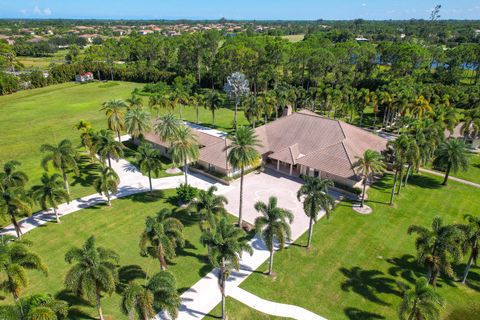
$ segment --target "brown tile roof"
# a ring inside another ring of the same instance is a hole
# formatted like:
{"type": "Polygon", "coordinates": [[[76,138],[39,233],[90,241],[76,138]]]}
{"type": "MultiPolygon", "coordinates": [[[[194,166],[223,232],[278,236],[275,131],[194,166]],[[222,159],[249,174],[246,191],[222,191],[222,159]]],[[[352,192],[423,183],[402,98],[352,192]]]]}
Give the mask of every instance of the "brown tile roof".
{"type": "Polygon", "coordinates": [[[267,154],[270,158],[293,164],[301,164],[348,179],[356,179],[355,171],[351,168],[357,157],[361,156],[365,150],[372,149],[380,152],[386,148],[386,140],[362,129],[338,120],[328,119],[306,110],[301,111],[279,119],[256,129],[256,133],[264,146],[257,150],[263,154],[267,154]]]}

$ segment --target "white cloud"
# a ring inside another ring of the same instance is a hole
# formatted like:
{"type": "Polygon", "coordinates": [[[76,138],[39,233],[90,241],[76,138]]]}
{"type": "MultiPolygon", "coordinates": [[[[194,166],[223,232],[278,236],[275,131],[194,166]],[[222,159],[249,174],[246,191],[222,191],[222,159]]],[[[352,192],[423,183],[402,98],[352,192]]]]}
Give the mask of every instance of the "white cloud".
{"type": "Polygon", "coordinates": [[[41,15],[42,13],[42,12],[38,6],[35,6],[33,10],[34,14],[41,15]]]}
{"type": "Polygon", "coordinates": [[[36,15],[44,16],[48,16],[52,14],[52,12],[50,8],[47,8],[41,9],[37,6],[35,6],[33,10],[33,13],[36,15]]]}
{"type": "Polygon", "coordinates": [[[362,7],[366,7],[368,5],[366,3],[362,3],[361,5],[362,7]]]}
{"type": "Polygon", "coordinates": [[[28,14],[27,13],[27,10],[25,9],[21,9],[20,12],[24,15],[28,14]]]}
{"type": "Polygon", "coordinates": [[[44,9],[43,10],[43,14],[47,16],[51,15],[52,12],[50,8],[46,8],[44,9]]]}

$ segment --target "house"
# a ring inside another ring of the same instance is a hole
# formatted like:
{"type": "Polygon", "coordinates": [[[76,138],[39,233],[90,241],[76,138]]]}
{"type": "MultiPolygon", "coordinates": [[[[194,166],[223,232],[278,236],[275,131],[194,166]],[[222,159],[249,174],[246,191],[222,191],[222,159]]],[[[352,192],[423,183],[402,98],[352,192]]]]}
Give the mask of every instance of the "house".
{"type": "Polygon", "coordinates": [[[75,76],[75,81],[78,82],[83,83],[94,80],[93,73],[91,72],[86,72],[75,76]]]}
{"type": "MultiPolygon", "coordinates": [[[[352,188],[361,185],[361,178],[352,167],[353,163],[368,149],[380,152],[386,149],[387,141],[377,135],[341,121],[322,117],[310,111],[303,110],[286,116],[255,129],[262,146],[257,148],[264,166],[294,176],[298,176],[302,174],[332,180],[340,187],[352,188]]],[[[232,142],[224,136],[215,135],[193,128],[200,144],[200,155],[197,165],[206,171],[225,176],[232,176],[238,173],[238,168],[232,168],[227,162],[227,152],[224,148],[232,142]]],[[[163,155],[168,156],[168,143],[163,141],[154,133],[147,133],[144,138],[161,150],[163,155]]]]}
{"type": "Polygon", "coordinates": [[[446,129],[444,133],[446,138],[453,138],[460,139],[464,140],[466,144],[470,146],[473,149],[480,149],[480,134],[479,132],[476,136],[472,136],[467,134],[462,134],[462,128],[464,124],[465,123],[460,123],[454,128],[453,132],[450,132],[450,131],[446,129]]]}

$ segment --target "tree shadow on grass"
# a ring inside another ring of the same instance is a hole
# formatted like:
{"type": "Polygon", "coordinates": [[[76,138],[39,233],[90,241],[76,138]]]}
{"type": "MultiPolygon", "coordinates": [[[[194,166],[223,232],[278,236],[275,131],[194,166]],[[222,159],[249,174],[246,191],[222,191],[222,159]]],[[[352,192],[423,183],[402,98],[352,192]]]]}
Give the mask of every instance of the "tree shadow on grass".
{"type": "Polygon", "coordinates": [[[137,279],[145,279],[147,275],[139,265],[128,265],[120,267],[118,271],[119,283],[117,286],[116,291],[119,293],[123,291],[128,284],[130,282],[137,279]]]}
{"type": "Polygon", "coordinates": [[[341,285],[341,289],[346,292],[352,291],[360,295],[370,301],[382,305],[391,305],[384,301],[377,296],[378,293],[401,295],[395,288],[396,284],[394,280],[388,277],[384,276],[384,273],[378,270],[364,270],[357,266],[350,269],[342,268],[339,269],[342,274],[347,278],[341,285]]]}
{"type": "Polygon", "coordinates": [[[400,277],[410,283],[414,284],[417,278],[424,275],[423,268],[418,264],[417,260],[414,256],[409,254],[406,254],[400,257],[390,258],[385,261],[393,265],[387,270],[389,274],[394,277],[400,277]]]}
{"type": "Polygon", "coordinates": [[[97,176],[98,169],[99,167],[98,163],[92,163],[90,158],[87,156],[81,156],[78,165],[80,173],[78,176],[73,175],[73,180],[71,183],[72,186],[79,185],[86,187],[92,186],[94,181],[97,176]]]}
{"type": "Polygon", "coordinates": [[[442,187],[441,183],[437,180],[433,178],[432,177],[419,175],[417,174],[412,177],[408,180],[408,184],[411,185],[417,186],[422,188],[431,189],[438,189],[442,187]]]}
{"type": "Polygon", "coordinates": [[[155,190],[151,192],[150,191],[139,193],[137,193],[125,198],[126,199],[132,200],[134,202],[149,203],[156,202],[162,199],[164,199],[165,195],[165,193],[161,190],[155,190]]]}
{"type": "Polygon", "coordinates": [[[71,307],[68,312],[68,319],[75,320],[96,319],[98,318],[94,317],[87,313],[81,310],[80,308],[76,307],[71,307]]]}
{"type": "Polygon", "coordinates": [[[57,299],[62,300],[68,302],[69,305],[73,307],[77,306],[80,307],[92,307],[93,305],[88,301],[80,297],[65,289],[64,289],[60,291],[55,295],[56,300],[57,299]]]}
{"type": "Polygon", "coordinates": [[[352,320],[360,320],[379,319],[385,319],[385,317],[381,315],[351,307],[344,309],[344,312],[347,317],[352,320]]]}
{"type": "MultiPolygon", "coordinates": [[[[478,267],[472,266],[469,272],[465,285],[474,290],[478,292],[480,292],[480,268],[478,267]]],[[[455,266],[454,270],[458,277],[463,277],[466,266],[466,265],[467,264],[463,263],[456,266],[455,266]]]]}

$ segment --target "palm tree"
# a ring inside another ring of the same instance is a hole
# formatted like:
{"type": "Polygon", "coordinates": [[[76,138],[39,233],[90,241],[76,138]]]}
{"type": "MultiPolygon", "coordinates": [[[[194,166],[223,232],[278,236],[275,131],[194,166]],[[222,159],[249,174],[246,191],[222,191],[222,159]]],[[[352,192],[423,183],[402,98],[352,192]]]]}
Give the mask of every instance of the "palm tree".
{"type": "Polygon", "coordinates": [[[12,294],[14,301],[18,302],[21,291],[29,285],[28,281],[27,270],[37,270],[43,272],[46,277],[48,274],[48,270],[39,256],[35,253],[31,252],[29,248],[32,244],[31,242],[23,240],[19,240],[12,236],[8,235],[2,235],[0,238],[0,272],[2,275],[2,279],[0,283],[0,287],[2,291],[12,294]]]}
{"type": "Polygon", "coordinates": [[[217,187],[212,186],[207,190],[199,190],[197,197],[194,199],[190,205],[190,208],[194,209],[200,217],[200,229],[203,231],[210,231],[214,229],[220,218],[226,216],[227,212],[224,206],[229,203],[225,196],[216,195],[217,187]]]}
{"type": "Polygon", "coordinates": [[[227,221],[227,219],[223,219],[216,225],[214,233],[203,233],[201,239],[202,243],[209,248],[209,259],[211,264],[215,267],[219,268],[218,277],[218,283],[222,298],[221,308],[222,312],[222,319],[225,319],[226,314],[225,303],[225,293],[227,281],[233,269],[238,271],[240,267],[240,260],[243,252],[245,251],[252,255],[254,251],[248,241],[247,235],[242,229],[236,228],[227,221]]]}
{"type": "Polygon", "coordinates": [[[182,111],[184,105],[188,104],[189,100],[189,96],[188,93],[183,86],[176,86],[173,91],[171,97],[173,101],[174,106],[178,106],[179,110],[179,118],[181,119],[183,118],[182,111]]]}
{"type": "Polygon", "coordinates": [[[468,214],[464,216],[468,223],[467,225],[460,226],[464,232],[465,236],[465,240],[463,244],[463,251],[466,252],[470,249],[470,255],[466,267],[462,280],[462,283],[465,284],[467,278],[472,264],[477,264],[478,255],[479,251],[479,246],[478,241],[480,237],[480,217],[476,217],[468,214]]]}
{"type": "Polygon", "coordinates": [[[107,198],[107,202],[108,206],[111,206],[111,194],[116,194],[118,191],[118,186],[120,182],[120,178],[112,168],[107,166],[101,166],[99,169],[99,175],[95,178],[94,183],[94,188],[100,195],[104,194],[107,198]]]}
{"type": "Polygon", "coordinates": [[[20,186],[16,186],[18,187],[1,188],[0,201],[0,213],[3,215],[8,215],[16,231],[17,237],[21,237],[22,233],[20,226],[17,220],[17,216],[27,216],[32,213],[31,202],[30,198],[26,194],[24,188],[20,186]]]}
{"type": "Polygon", "coordinates": [[[22,164],[16,160],[12,160],[5,163],[3,167],[3,172],[0,172],[0,183],[2,190],[11,187],[23,187],[28,181],[28,176],[22,171],[17,171],[16,168],[22,164]]]}
{"type": "Polygon", "coordinates": [[[188,185],[188,167],[189,163],[197,161],[199,157],[199,144],[196,136],[188,126],[182,125],[177,130],[175,139],[172,142],[171,147],[169,151],[172,158],[173,163],[176,165],[183,165],[184,167],[185,184],[188,185]]]}
{"type": "Polygon", "coordinates": [[[455,173],[460,170],[466,171],[468,168],[469,160],[468,155],[468,151],[463,141],[456,139],[447,139],[446,141],[442,142],[437,150],[436,157],[434,161],[434,164],[446,170],[445,175],[444,181],[442,183],[443,185],[447,185],[450,172],[452,171],[455,173]]]}
{"type": "Polygon", "coordinates": [[[127,133],[131,135],[135,139],[140,137],[146,132],[150,130],[151,126],[151,115],[148,111],[144,109],[139,107],[135,107],[128,110],[125,116],[125,124],[127,133]]]}
{"type": "Polygon", "coordinates": [[[414,288],[408,288],[405,284],[401,283],[398,284],[403,294],[403,299],[399,307],[399,318],[402,320],[408,319],[409,320],[419,320],[430,319],[432,320],[439,319],[439,307],[444,306],[444,302],[440,295],[436,291],[436,290],[428,285],[428,280],[422,277],[416,280],[414,288]]]}
{"type": "Polygon", "coordinates": [[[70,169],[77,175],[79,172],[77,162],[77,153],[70,140],[64,139],[56,146],[48,144],[42,144],[39,151],[47,153],[42,160],[41,164],[44,169],[48,171],[48,166],[51,161],[54,168],[60,171],[62,175],[64,183],[64,187],[69,196],[70,194],[69,185],[67,177],[67,173],[70,169]]]}
{"type": "Polygon", "coordinates": [[[128,106],[126,102],[122,100],[118,99],[113,99],[103,103],[101,110],[104,111],[107,117],[108,124],[108,128],[117,134],[118,141],[121,141],[121,131],[125,129],[125,113],[128,106]]]}
{"type": "Polygon", "coordinates": [[[215,111],[221,108],[222,104],[223,104],[223,100],[221,96],[217,91],[213,90],[209,90],[206,95],[205,98],[205,108],[206,108],[211,111],[212,119],[212,128],[215,128],[215,111]]]}
{"type": "Polygon", "coordinates": [[[5,320],[52,320],[67,319],[69,308],[68,302],[62,300],[58,300],[47,294],[35,294],[24,298],[20,298],[16,304],[11,306],[7,306],[4,313],[0,313],[0,317],[5,320]]]}
{"type": "Polygon", "coordinates": [[[357,170],[357,171],[363,179],[363,187],[362,194],[361,207],[365,206],[364,205],[365,193],[368,182],[372,180],[373,176],[384,172],[386,167],[383,161],[383,156],[379,152],[372,150],[366,150],[362,157],[356,157],[357,161],[352,165],[352,168],[357,170]]]}
{"type": "Polygon", "coordinates": [[[269,266],[268,274],[272,276],[273,264],[273,258],[275,242],[277,240],[280,250],[284,248],[287,241],[289,241],[291,234],[290,224],[292,223],[294,218],[293,213],[289,210],[277,207],[278,199],[273,196],[269,198],[268,203],[264,203],[260,201],[254,204],[255,209],[263,215],[256,218],[255,221],[255,229],[258,236],[260,236],[266,245],[270,253],[269,266]]]}
{"type": "Polygon", "coordinates": [[[39,204],[43,210],[47,210],[49,208],[53,208],[57,223],[60,223],[60,219],[58,215],[58,205],[64,201],[69,202],[69,197],[68,193],[64,190],[60,175],[56,173],[50,176],[45,172],[41,178],[41,185],[34,186],[31,191],[33,199],[39,204]]]}
{"type": "Polygon", "coordinates": [[[113,136],[113,132],[110,130],[100,130],[100,132],[96,135],[95,140],[95,148],[100,158],[103,162],[108,161],[108,165],[111,169],[111,160],[112,158],[116,160],[120,159],[124,155],[123,150],[123,144],[120,142],[115,140],[113,136]]]}
{"type": "Polygon", "coordinates": [[[238,226],[242,227],[242,216],[243,194],[243,190],[244,172],[246,168],[254,164],[254,163],[260,156],[255,148],[261,146],[258,138],[253,129],[245,126],[240,126],[237,130],[235,134],[232,138],[231,144],[225,147],[225,151],[229,150],[227,157],[228,163],[234,168],[240,168],[240,190],[239,213],[238,226]]]}
{"type": "Polygon", "coordinates": [[[89,122],[82,120],[80,120],[75,126],[75,128],[81,132],[80,134],[81,142],[82,145],[86,150],[89,154],[92,159],[94,158],[95,154],[95,149],[94,145],[95,137],[96,134],[92,127],[92,126],[89,122]]]}
{"type": "Polygon", "coordinates": [[[172,143],[171,142],[176,139],[178,131],[182,125],[182,121],[177,118],[174,114],[170,113],[160,118],[159,119],[154,128],[156,133],[160,138],[161,140],[172,143]]]}
{"type": "Polygon", "coordinates": [[[419,262],[425,266],[427,270],[427,279],[435,288],[438,276],[441,272],[448,276],[452,277],[455,275],[452,266],[452,262],[455,263],[460,259],[462,253],[460,245],[463,235],[459,228],[453,225],[443,225],[443,220],[439,217],[434,217],[432,224],[432,229],[430,230],[422,226],[412,225],[408,228],[408,234],[416,233],[418,235],[416,242],[417,254],[419,262]]]}
{"type": "Polygon", "coordinates": [[[257,127],[256,126],[256,122],[260,119],[261,115],[261,109],[262,99],[253,95],[252,94],[249,98],[244,101],[244,112],[245,116],[250,123],[251,123],[253,128],[257,127]]]}
{"type": "Polygon", "coordinates": [[[196,94],[190,97],[190,102],[195,108],[196,119],[196,123],[199,124],[199,107],[201,106],[205,106],[206,101],[206,97],[204,95],[196,93],[196,94]]]}
{"type": "Polygon", "coordinates": [[[134,320],[136,314],[139,319],[148,320],[154,318],[157,312],[155,308],[167,311],[171,319],[175,319],[178,315],[178,311],[180,304],[180,298],[177,291],[177,286],[175,277],[169,271],[162,271],[152,276],[144,285],[134,282],[130,283],[123,292],[121,305],[123,313],[129,316],[129,319],[134,320]]]}
{"type": "Polygon", "coordinates": [[[132,93],[131,97],[126,100],[126,102],[128,105],[127,109],[140,108],[144,107],[143,106],[143,98],[134,93],[132,93]]]}
{"type": "Polygon", "coordinates": [[[313,224],[318,218],[320,211],[324,208],[328,220],[335,203],[334,199],[328,194],[328,188],[334,186],[333,181],[326,179],[322,180],[316,177],[302,176],[304,183],[297,192],[297,198],[300,202],[303,196],[303,206],[305,214],[309,217],[309,234],[307,244],[307,248],[310,248],[313,231],[313,224]]]}
{"type": "Polygon", "coordinates": [[[155,113],[158,117],[160,109],[162,106],[162,99],[163,97],[159,94],[157,93],[149,97],[149,101],[148,104],[150,108],[151,111],[155,111],[155,113]]]}
{"type": "Polygon", "coordinates": [[[153,191],[152,185],[151,174],[152,172],[158,176],[162,167],[162,163],[160,151],[152,146],[150,143],[144,142],[138,147],[136,154],[136,160],[141,171],[147,171],[148,174],[150,191],[153,191]]]}
{"type": "Polygon", "coordinates": [[[175,257],[175,251],[177,247],[183,248],[185,241],[183,231],[184,226],[178,219],[171,217],[172,213],[169,209],[164,208],[154,217],[150,216],[146,218],[144,231],[142,232],[139,244],[142,256],[150,255],[150,256],[159,260],[161,270],[163,271],[167,269],[167,259],[169,260],[175,257]]]}
{"type": "Polygon", "coordinates": [[[65,261],[70,264],[77,262],[68,272],[64,281],[66,288],[75,294],[80,297],[85,298],[89,301],[95,301],[100,320],[104,320],[101,304],[101,297],[102,293],[112,294],[118,281],[117,264],[119,260],[119,256],[115,251],[101,247],[97,247],[95,236],[89,237],[81,248],[71,248],[65,255],[65,261]]]}

